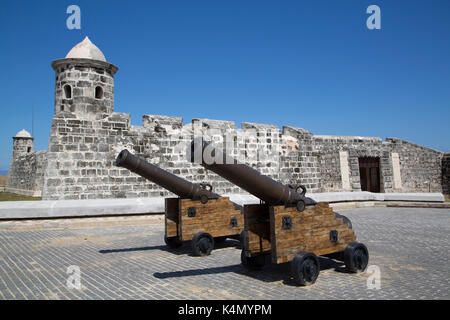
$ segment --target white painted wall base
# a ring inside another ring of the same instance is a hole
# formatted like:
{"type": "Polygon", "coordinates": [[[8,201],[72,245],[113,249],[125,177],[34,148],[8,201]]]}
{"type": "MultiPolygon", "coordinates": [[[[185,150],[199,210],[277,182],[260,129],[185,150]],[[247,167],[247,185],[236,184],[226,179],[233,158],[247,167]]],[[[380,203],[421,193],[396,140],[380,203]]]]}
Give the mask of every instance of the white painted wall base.
{"type": "MultiPolygon", "coordinates": [[[[76,200],[36,201],[12,201],[0,202],[0,219],[20,219],[43,218],[79,217],[94,216],[102,216],[164,213],[164,198],[160,197],[158,198],[138,198],[116,199],[76,200]]],[[[306,194],[318,202],[327,202],[336,203],[341,202],[372,201],[403,201],[426,202],[444,202],[444,196],[439,193],[386,193],[354,192],[336,192],[332,193],[326,193],[306,194]]],[[[229,195],[232,201],[241,205],[260,203],[259,199],[251,195],[229,195]]]]}

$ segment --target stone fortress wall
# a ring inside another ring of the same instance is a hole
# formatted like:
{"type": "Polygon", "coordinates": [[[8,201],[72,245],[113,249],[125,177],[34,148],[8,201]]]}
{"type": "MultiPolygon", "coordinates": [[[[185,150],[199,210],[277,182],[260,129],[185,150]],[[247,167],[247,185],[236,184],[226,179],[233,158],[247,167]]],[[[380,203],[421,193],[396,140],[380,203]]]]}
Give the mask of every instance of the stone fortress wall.
{"type": "Polygon", "coordinates": [[[446,153],[443,157],[442,164],[442,185],[443,193],[447,195],[450,195],[450,153],[446,153]]]}
{"type": "Polygon", "coordinates": [[[13,139],[13,153],[8,174],[5,191],[30,196],[41,196],[46,162],[46,151],[42,151],[34,152],[34,140],[28,132],[22,129],[13,139]]]}
{"type": "Polygon", "coordinates": [[[242,123],[239,130],[234,122],[203,119],[193,119],[191,123],[183,125],[183,118],[144,114],[142,126],[130,125],[130,114],[114,112],[114,75],[118,68],[107,62],[101,51],[87,39],[74,47],[64,59],[55,60],[52,64],[55,74],[55,108],[47,151],[34,152],[28,146],[21,148],[20,143],[29,144],[33,137],[25,134],[14,138],[14,153],[10,168],[7,189],[42,195],[44,200],[150,197],[161,197],[171,195],[168,191],[124,169],[114,166],[115,158],[122,149],[126,149],[172,173],[193,182],[206,182],[212,184],[214,191],[220,194],[245,194],[245,192],[222,178],[198,165],[187,161],[186,148],[195,136],[203,135],[217,146],[223,148],[222,139],[228,142],[226,152],[276,180],[286,184],[304,184],[309,192],[361,191],[360,170],[360,159],[366,157],[376,158],[379,163],[380,192],[449,192],[449,155],[395,138],[350,137],[316,135],[302,128],[287,126],[281,127],[269,124],[242,123]]]}
{"type": "Polygon", "coordinates": [[[188,162],[186,156],[186,146],[194,137],[194,129],[197,125],[203,134],[209,129],[216,129],[216,136],[232,132],[242,143],[234,143],[233,155],[258,155],[258,151],[266,152],[270,149],[275,150],[267,158],[255,156],[245,162],[261,172],[283,183],[290,184],[304,184],[310,192],[361,191],[358,157],[380,157],[381,192],[442,192],[441,177],[443,153],[416,145],[403,140],[390,138],[383,141],[379,138],[322,136],[316,136],[301,128],[285,127],[281,130],[275,126],[247,123],[243,123],[239,131],[233,122],[202,119],[193,119],[193,123],[183,126],[182,118],[150,115],[143,116],[143,126],[130,126],[130,114],[114,113],[100,120],[88,120],[64,113],[57,113],[53,120],[43,190],[43,199],[83,199],[133,197],[153,197],[168,196],[169,192],[125,169],[116,167],[114,161],[120,151],[126,149],[172,173],[193,182],[209,182],[218,194],[245,194],[245,192],[222,178],[198,165],[188,162]],[[393,168],[393,157],[398,165],[393,168]]]}
{"type": "Polygon", "coordinates": [[[44,179],[46,160],[46,155],[47,151],[38,151],[36,152],[32,152],[15,157],[11,162],[5,191],[28,196],[40,197],[42,194],[42,190],[44,179]]]}

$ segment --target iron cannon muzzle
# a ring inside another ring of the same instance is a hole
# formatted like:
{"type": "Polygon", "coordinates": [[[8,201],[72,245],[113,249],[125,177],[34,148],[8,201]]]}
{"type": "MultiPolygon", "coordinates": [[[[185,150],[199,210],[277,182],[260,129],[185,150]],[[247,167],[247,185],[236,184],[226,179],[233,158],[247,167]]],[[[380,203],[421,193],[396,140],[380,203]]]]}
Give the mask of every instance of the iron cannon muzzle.
{"type": "Polygon", "coordinates": [[[153,182],[177,195],[182,198],[197,200],[198,199],[205,203],[210,199],[218,199],[220,196],[212,192],[212,186],[205,184],[195,184],[183,179],[148,162],[124,149],[118,155],[115,162],[117,167],[123,167],[153,182]]]}
{"type": "Polygon", "coordinates": [[[235,159],[231,157],[221,150],[202,140],[202,138],[197,138],[192,141],[191,145],[189,158],[192,162],[197,163],[219,175],[257,197],[269,205],[280,205],[297,206],[299,211],[303,211],[306,205],[313,205],[317,203],[314,200],[305,196],[306,190],[305,186],[298,186],[295,188],[284,185],[259,172],[248,165],[240,163],[235,159]],[[303,188],[301,193],[297,192],[299,187],[303,188]]]}
{"type": "Polygon", "coordinates": [[[130,152],[128,150],[124,149],[119,154],[116,159],[116,163],[115,161],[116,166],[121,167],[122,167],[122,162],[123,164],[126,160],[128,154],[130,154],[130,152]]]}

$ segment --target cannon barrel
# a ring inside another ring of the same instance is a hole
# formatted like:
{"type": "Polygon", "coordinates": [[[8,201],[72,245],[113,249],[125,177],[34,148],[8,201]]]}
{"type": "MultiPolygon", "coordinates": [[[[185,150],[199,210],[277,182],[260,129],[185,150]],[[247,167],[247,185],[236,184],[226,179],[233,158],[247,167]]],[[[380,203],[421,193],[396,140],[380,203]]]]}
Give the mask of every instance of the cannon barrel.
{"type": "Polygon", "coordinates": [[[302,185],[303,192],[299,193],[295,187],[284,185],[259,172],[248,165],[240,163],[222,151],[214,147],[200,138],[195,138],[191,144],[191,154],[190,158],[191,162],[198,163],[207,169],[212,171],[252,194],[266,203],[270,205],[296,205],[301,201],[305,205],[312,205],[317,203],[312,199],[304,196],[306,190],[302,185]],[[209,155],[211,159],[205,159],[205,155],[209,155]]]}
{"type": "Polygon", "coordinates": [[[116,159],[116,166],[125,168],[153,182],[177,195],[181,198],[194,199],[201,199],[203,195],[207,199],[216,199],[221,197],[210,190],[207,190],[204,184],[194,184],[162,169],[157,166],[147,162],[139,157],[134,155],[125,149],[120,152],[116,159]]]}

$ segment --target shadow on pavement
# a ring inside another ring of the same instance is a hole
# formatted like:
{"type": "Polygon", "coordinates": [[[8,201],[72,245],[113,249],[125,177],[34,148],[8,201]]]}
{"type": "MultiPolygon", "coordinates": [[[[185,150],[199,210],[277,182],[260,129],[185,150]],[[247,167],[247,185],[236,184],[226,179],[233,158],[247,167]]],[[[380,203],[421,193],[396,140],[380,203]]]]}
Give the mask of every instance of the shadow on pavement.
{"type": "MultiPolygon", "coordinates": [[[[164,245],[151,246],[131,248],[109,249],[99,250],[99,253],[105,254],[112,253],[116,253],[131,252],[140,251],[159,250],[166,251],[175,254],[179,255],[190,254],[191,252],[191,248],[190,241],[185,241],[182,246],[176,249],[169,248],[168,246],[164,245]]],[[[212,255],[214,252],[214,250],[232,247],[240,248],[240,244],[239,241],[231,239],[224,240],[226,241],[216,243],[212,255]]]]}
{"type": "MultiPolygon", "coordinates": [[[[157,279],[177,278],[193,276],[228,273],[233,273],[241,275],[245,275],[264,282],[275,282],[282,281],[284,285],[299,286],[292,280],[290,267],[290,263],[285,263],[283,264],[269,264],[264,266],[261,270],[255,271],[248,271],[240,264],[219,267],[215,267],[199,269],[194,269],[169,272],[157,272],[153,274],[157,279]]],[[[319,257],[320,269],[322,271],[334,268],[337,271],[342,272],[343,267],[343,263],[324,257],[319,257]]]]}

